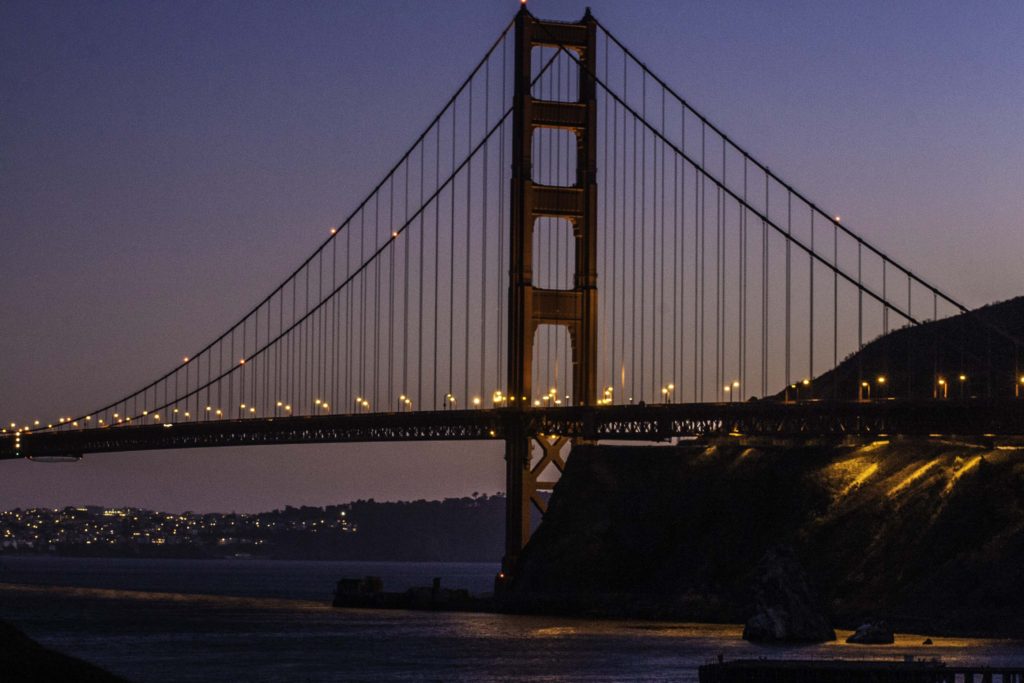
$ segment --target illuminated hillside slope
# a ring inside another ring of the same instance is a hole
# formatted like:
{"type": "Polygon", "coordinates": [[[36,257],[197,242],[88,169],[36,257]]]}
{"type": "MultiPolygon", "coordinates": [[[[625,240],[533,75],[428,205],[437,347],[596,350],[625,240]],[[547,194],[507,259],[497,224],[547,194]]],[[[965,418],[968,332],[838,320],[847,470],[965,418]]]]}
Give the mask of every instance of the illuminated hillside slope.
{"type": "Polygon", "coordinates": [[[747,447],[734,441],[715,446],[645,447],[585,447],[575,449],[545,518],[525,551],[513,590],[516,609],[742,623],[751,614],[754,566],[770,546],[791,544],[829,605],[836,626],[850,628],[870,617],[886,618],[899,630],[921,633],[985,633],[1024,636],[1024,447],[942,441],[881,441],[853,446],[747,447]]]}

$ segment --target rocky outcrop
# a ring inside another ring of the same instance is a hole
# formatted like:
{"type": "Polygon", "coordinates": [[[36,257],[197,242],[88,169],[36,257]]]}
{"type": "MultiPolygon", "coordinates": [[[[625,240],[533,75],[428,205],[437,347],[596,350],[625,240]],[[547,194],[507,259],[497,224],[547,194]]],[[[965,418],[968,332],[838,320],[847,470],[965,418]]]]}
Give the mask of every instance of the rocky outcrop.
{"type": "Polygon", "coordinates": [[[805,571],[789,547],[771,548],[759,564],[756,594],[757,611],[746,623],[743,633],[744,640],[763,642],[820,642],[836,640],[835,632],[831,627],[820,599],[810,584],[805,571]]]}
{"type": "Polygon", "coordinates": [[[871,621],[860,625],[853,634],[846,639],[846,643],[857,644],[891,644],[895,642],[894,632],[885,621],[871,621]]]}
{"type": "Polygon", "coordinates": [[[1024,492],[1024,446],[994,446],[943,440],[885,440],[845,444],[794,445],[736,438],[712,444],[653,447],[576,447],[549,503],[548,512],[528,545],[509,589],[508,609],[523,611],[744,623],[756,612],[759,561],[773,546],[788,545],[814,584],[837,628],[855,629],[867,614],[886,614],[892,627],[903,632],[1024,636],[1024,492]]]}
{"type": "Polygon", "coordinates": [[[124,679],[120,678],[84,661],[44,648],[12,625],[5,622],[0,622],[0,679],[7,681],[39,682],[60,681],[74,681],[78,683],[123,683],[124,679]]]}

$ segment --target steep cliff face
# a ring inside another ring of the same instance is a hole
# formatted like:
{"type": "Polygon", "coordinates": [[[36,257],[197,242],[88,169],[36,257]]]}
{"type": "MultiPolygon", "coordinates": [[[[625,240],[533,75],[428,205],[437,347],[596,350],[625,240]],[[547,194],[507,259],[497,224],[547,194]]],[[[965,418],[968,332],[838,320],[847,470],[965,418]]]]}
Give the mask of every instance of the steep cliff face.
{"type": "Polygon", "coordinates": [[[830,609],[836,626],[851,628],[870,616],[884,618],[903,631],[1024,635],[1024,446],[979,446],[947,441],[881,441],[853,446],[755,446],[732,439],[712,446],[646,447],[583,447],[575,449],[551,500],[547,515],[525,550],[511,592],[514,609],[737,622],[751,616],[756,565],[770,547],[791,545],[830,609]]]}

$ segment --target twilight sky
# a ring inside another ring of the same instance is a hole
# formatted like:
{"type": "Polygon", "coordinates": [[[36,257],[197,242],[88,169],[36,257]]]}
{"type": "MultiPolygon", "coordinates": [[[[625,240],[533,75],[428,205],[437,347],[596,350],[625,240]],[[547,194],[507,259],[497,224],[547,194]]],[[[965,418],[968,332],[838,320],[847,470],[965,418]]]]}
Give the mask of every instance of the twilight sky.
{"type": "MultiPolygon", "coordinates": [[[[516,0],[420,2],[53,2],[13,0],[0,4],[0,415],[3,422],[78,413],[147,382],[213,337],[287,275],[360,200],[432,117],[518,8],[516,0]]],[[[966,6],[955,2],[591,2],[594,14],[693,105],[789,182],[901,262],[972,307],[1024,293],[1024,5],[1014,0],[966,6]]],[[[290,504],[326,504],[358,498],[430,498],[504,489],[500,445],[374,444],[95,455],[69,466],[0,462],[0,509],[29,505],[128,504],[171,510],[258,510],[290,504]]],[[[530,10],[544,18],[577,19],[586,5],[562,0],[532,0],[530,10]]]]}

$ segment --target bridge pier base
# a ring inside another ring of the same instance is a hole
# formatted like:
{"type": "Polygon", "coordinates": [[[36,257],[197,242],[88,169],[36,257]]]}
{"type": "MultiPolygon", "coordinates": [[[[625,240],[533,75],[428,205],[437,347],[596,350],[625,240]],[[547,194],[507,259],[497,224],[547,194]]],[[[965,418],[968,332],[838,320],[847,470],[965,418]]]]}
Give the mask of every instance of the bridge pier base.
{"type": "Polygon", "coordinates": [[[530,476],[530,465],[532,450],[529,436],[518,434],[506,440],[506,518],[505,553],[502,563],[502,575],[510,578],[518,561],[520,553],[530,535],[531,529],[531,517],[530,502],[532,495],[530,476]]]}
{"type": "Polygon", "coordinates": [[[506,493],[506,546],[502,566],[502,574],[506,577],[511,577],[523,548],[532,533],[534,508],[542,515],[547,512],[548,500],[546,494],[552,492],[558,478],[551,478],[556,472],[559,478],[565,469],[566,461],[572,442],[568,437],[548,434],[531,434],[521,430],[513,438],[506,439],[506,477],[508,489],[506,493]],[[540,456],[535,462],[533,457],[535,445],[540,450],[540,456]]]}

